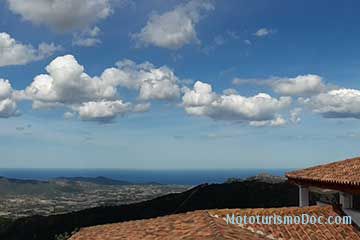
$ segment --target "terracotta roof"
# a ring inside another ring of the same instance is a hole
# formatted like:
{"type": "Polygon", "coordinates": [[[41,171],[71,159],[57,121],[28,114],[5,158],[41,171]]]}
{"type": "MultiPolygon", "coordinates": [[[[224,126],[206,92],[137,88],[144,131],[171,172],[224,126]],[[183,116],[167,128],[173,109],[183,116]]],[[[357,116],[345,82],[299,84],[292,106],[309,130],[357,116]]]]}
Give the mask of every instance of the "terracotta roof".
{"type": "MultiPolygon", "coordinates": [[[[360,233],[356,227],[350,225],[310,224],[306,225],[298,224],[272,224],[267,225],[263,224],[257,225],[251,225],[242,225],[241,227],[265,236],[270,239],[283,239],[316,240],[324,240],[331,239],[336,240],[347,239],[360,240],[360,233]]],[[[332,206],[327,205],[325,206],[313,206],[300,208],[300,207],[269,208],[265,209],[234,209],[212,210],[208,210],[209,214],[218,216],[222,218],[228,214],[233,214],[243,216],[243,215],[252,216],[257,216],[255,215],[264,216],[278,215],[285,216],[300,216],[303,214],[308,214],[311,216],[323,216],[326,218],[330,216],[339,216],[332,206]]]]}
{"type": "Polygon", "coordinates": [[[244,239],[251,240],[264,239],[264,237],[253,233],[245,229],[240,228],[234,225],[227,225],[224,220],[210,216],[207,211],[197,211],[181,214],[177,214],[145,220],[139,220],[113,224],[101,225],[82,229],[76,234],[69,239],[72,240],[117,240],[121,239],[136,240],[162,240],[185,239],[204,239],[213,240],[224,239],[223,234],[229,237],[228,239],[238,239],[237,236],[244,236],[244,239]],[[225,229],[227,233],[223,233],[225,229]]]}
{"type": "Polygon", "coordinates": [[[287,173],[286,175],[290,180],[294,180],[299,182],[304,181],[317,182],[319,183],[345,185],[360,188],[360,157],[354,158],[322,165],[312,167],[287,173]]]}
{"type": "Polygon", "coordinates": [[[182,239],[195,240],[200,239],[213,240],[233,240],[237,239],[248,240],[273,239],[288,239],[311,240],[329,239],[338,240],[347,239],[356,240],[360,240],[360,235],[357,229],[351,225],[247,225],[226,224],[225,217],[228,214],[243,215],[260,215],[260,216],[277,214],[278,215],[300,215],[303,213],[325,217],[338,215],[331,206],[314,206],[312,207],[300,208],[296,207],[292,208],[248,209],[234,209],[206,210],[172,215],[145,220],[132,221],[84,228],[69,239],[72,240],[117,240],[121,239],[138,240],[165,240],[182,239]]]}

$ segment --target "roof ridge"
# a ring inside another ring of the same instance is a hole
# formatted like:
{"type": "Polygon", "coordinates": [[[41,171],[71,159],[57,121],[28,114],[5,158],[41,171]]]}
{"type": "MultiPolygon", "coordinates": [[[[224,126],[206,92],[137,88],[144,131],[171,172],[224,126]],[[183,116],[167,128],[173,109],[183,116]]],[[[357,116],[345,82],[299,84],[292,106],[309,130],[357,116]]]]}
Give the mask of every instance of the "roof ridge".
{"type": "Polygon", "coordinates": [[[327,163],[320,164],[313,166],[300,169],[295,170],[290,172],[286,172],[285,175],[287,176],[288,174],[292,174],[298,172],[298,171],[311,170],[315,168],[328,166],[333,165],[339,164],[343,162],[358,160],[360,160],[360,156],[356,156],[358,157],[349,158],[341,160],[329,162],[327,163]]]}
{"type": "Polygon", "coordinates": [[[210,213],[206,210],[204,210],[203,213],[205,217],[209,219],[209,225],[210,227],[213,231],[215,235],[215,240],[225,240],[225,239],[218,227],[217,223],[214,220],[210,213]]]}

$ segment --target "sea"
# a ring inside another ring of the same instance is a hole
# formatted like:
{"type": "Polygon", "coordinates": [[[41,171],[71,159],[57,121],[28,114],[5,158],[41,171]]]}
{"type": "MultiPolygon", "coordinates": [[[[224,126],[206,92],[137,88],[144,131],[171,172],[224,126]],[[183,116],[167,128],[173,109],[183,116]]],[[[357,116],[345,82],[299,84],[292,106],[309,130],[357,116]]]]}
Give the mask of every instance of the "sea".
{"type": "Polygon", "coordinates": [[[238,178],[243,179],[263,173],[267,173],[276,176],[284,176],[286,173],[294,169],[230,169],[210,170],[206,169],[202,170],[144,170],[122,169],[0,169],[0,176],[8,178],[22,179],[45,180],[61,177],[96,177],[100,176],[139,184],[144,183],[174,184],[179,185],[197,185],[205,183],[222,183],[231,178],[238,178]]]}

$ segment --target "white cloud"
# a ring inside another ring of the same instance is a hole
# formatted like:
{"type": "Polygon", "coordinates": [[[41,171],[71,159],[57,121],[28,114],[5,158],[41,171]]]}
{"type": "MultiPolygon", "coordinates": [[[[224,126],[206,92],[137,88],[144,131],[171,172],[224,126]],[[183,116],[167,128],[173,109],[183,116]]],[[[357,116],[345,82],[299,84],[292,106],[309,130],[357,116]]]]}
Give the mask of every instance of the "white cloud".
{"type": "Polygon", "coordinates": [[[13,116],[17,116],[19,113],[17,109],[17,105],[15,100],[12,97],[13,90],[9,81],[4,79],[0,79],[0,118],[8,118],[13,116]]]}
{"type": "MultiPolygon", "coordinates": [[[[62,108],[69,109],[79,115],[81,119],[86,120],[107,121],[119,115],[121,116],[127,112],[144,112],[149,110],[150,106],[150,102],[142,102],[134,105],[130,103],[125,103],[118,97],[118,88],[126,88],[138,92],[138,100],[144,101],[155,100],[172,100],[180,97],[181,90],[178,84],[179,81],[172,70],[165,66],[157,68],[149,62],[138,64],[129,60],[124,60],[117,63],[115,67],[105,69],[101,75],[92,77],[87,74],[83,66],[78,63],[74,56],[70,55],[55,58],[46,68],[46,74],[41,74],[36,76],[31,84],[22,91],[16,91],[12,94],[15,100],[29,100],[33,102],[33,108],[37,109],[62,108]]],[[[1,96],[5,94],[5,90],[0,92],[1,96]]]]}
{"type": "Polygon", "coordinates": [[[278,99],[272,97],[264,93],[260,93],[251,97],[245,97],[237,94],[223,95],[218,95],[212,91],[211,85],[197,81],[195,84],[193,90],[187,89],[183,97],[183,103],[185,110],[188,114],[200,116],[206,116],[218,120],[243,121],[249,122],[258,121],[270,121],[274,120],[273,125],[279,124],[280,120],[277,118],[278,112],[288,107],[292,102],[290,97],[281,97],[278,99]]]}
{"type": "Polygon", "coordinates": [[[261,28],[257,30],[254,34],[255,36],[260,37],[264,37],[273,33],[274,33],[274,31],[270,29],[265,28],[261,28]]]}
{"type": "Polygon", "coordinates": [[[115,101],[103,101],[95,102],[93,101],[84,103],[79,107],[75,110],[78,112],[81,119],[84,120],[100,121],[107,122],[114,118],[118,115],[123,115],[130,111],[130,105],[132,104],[126,103],[125,103],[121,100],[117,100],[115,101]]]}
{"type": "Polygon", "coordinates": [[[139,98],[142,100],[151,100],[174,99],[178,98],[180,95],[180,89],[176,83],[173,78],[167,78],[159,81],[158,79],[150,79],[145,81],[141,84],[140,89],[139,98]]]}
{"type": "Polygon", "coordinates": [[[9,81],[4,79],[0,79],[0,100],[3,99],[10,98],[12,94],[12,87],[9,81]]]}
{"type": "Polygon", "coordinates": [[[17,107],[16,102],[11,99],[7,98],[3,100],[0,100],[0,118],[6,118],[18,115],[17,107]]]}
{"type": "Polygon", "coordinates": [[[251,126],[258,127],[270,126],[273,127],[277,127],[285,125],[287,122],[284,118],[279,115],[275,117],[276,118],[271,120],[257,121],[252,121],[248,124],[251,126]]]}
{"type": "Polygon", "coordinates": [[[238,93],[236,89],[230,88],[223,90],[223,94],[226,95],[233,95],[238,93]]]}
{"type": "Polygon", "coordinates": [[[262,86],[267,86],[272,88],[274,92],[282,95],[291,96],[310,96],[315,95],[321,92],[323,92],[330,88],[330,86],[327,86],[323,81],[322,77],[314,74],[308,74],[306,75],[299,75],[293,78],[287,77],[271,77],[267,79],[261,79],[253,78],[255,79],[247,78],[234,78],[232,82],[235,85],[241,85],[248,84],[262,86]]]}
{"type": "Polygon", "coordinates": [[[88,28],[84,30],[79,33],[75,33],[74,36],[73,41],[73,45],[84,47],[92,47],[97,45],[101,43],[101,41],[98,37],[101,31],[99,27],[96,26],[93,28],[92,29],[88,28]]]}
{"type": "Polygon", "coordinates": [[[302,111],[302,109],[300,108],[295,108],[291,110],[290,113],[290,120],[293,124],[297,124],[300,123],[301,119],[300,115],[302,111]]]}
{"type": "Polygon", "coordinates": [[[80,65],[72,55],[64,55],[66,56],[58,57],[49,64],[46,68],[47,74],[42,74],[35,77],[33,82],[25,90],[25,96],[30,99],[36,101],[52,103],[74,104],[92,100],[113,99],[116,95],[116,86],[109,83],[98,77],[91,77],[84,72],[84,67],[80,65]]]}
{"type": "Polygon", "coordinates": [[[10,9],[13,13],[18,14],[25,20],[38,25],[45,25],[58,32],[65,32],[85,28],[90,26],[100,20],[107,18],[113,11],[110,0],[50,0],[52,1],[46,0],[7,0],[10,9]]]}
{"type": "Polygon", "coordinates": [[[353,89],[349,89],[341,88],[343,89],[332,90],[325,93],[321,93],[313,97],[304,99],[300,99],[300,102],[309,107],[313,109],[314,112],[319,113],[323,116],[327,118],[355,118],[360,119],[360,90],[353,89]]]}
{"type": "Polygon", "coordinates": [[[136,113],[141,113],[146,112],[150,109],[151,105],[150,103],[140,103],[136,104],[133,108],[132,111],[136,113]]]}
{"type": "Polygon", "coordinates": [[[64,115],[65,120],[66,119],[70,119],[75,117],[75,113],[71,112],[65,112],[64,115]]]}
{"type": "Polygon", "coordinates": [[[206,106],[208,106],[218,98],[218,96],[213,92],[212,91],[212,86],[209,84],[198,81],[194,84],[194,88],[193,90],[187,89],[186,88],[185,93],[182,99],[185,107],[186,112],[193,115],[205,115],[206,106]]]}
{"type": "Polygon", "coordinates": [[[139,98],[142,100],[170,100],[178,98],[180,95],[180,88],[178,85],[179,80],[172,70],[165,66],[157,68],[149,62],[138,64],[130,60],[123,60],[116,64],[117,68],[109,68],[105,70],[101,76],[104,81],[111,82],[114,84],[131,89],[139,90],[139,98]]]}
{"type": "Polygon", "coordinates": [[[275,92],[283,95],[296,96],[305,96],[314,95],[323,91],[326,90],[326,87],[322,80],[322,77],[321,77],[317,75],[309,74],[307,75],[300,75],[294,78],[288,78],[276,80],[271,83],[271,86],[275,92]]]}
{"type": "Polygon", "coordinates": [[[65,104],[58,102],[48,102],[44,101],[34,100],[32,106],[33,109],[53,109],[61,107],[64,107],[65,105],[65,104]]]}
{"type": "Polygon", "coordinates": [[[79,115],[80,119],[88,121],[109,122],[118,116],[124,116],[130,113],[142,113],[146,112],[150,109],[151,103],[139,103],[134,105],[129,102],[125,102],[122,100],[118,99],[116,100],[106,100],[85,102],[79,105],[72,106],[73,112],[66,112],[64,115],[65,118],[73,118],[77,114],[79,115]]]}
{"type": "Polygon", "coordinates": [[[19,42],[12,38],[8,33],[2,32],[0,35],[0,67],[4,66],[17,65],[23,65],[31,62],[40,60],[50,56],[55,52],[62,49],[61,47],[56,45],[52,43],[51,44],[43,43],[40,44],[37,49],[30,45],[26,45],[19,42]]]}
{"type": "Polygon", "coordinates": [[[133,34],[133,38],[137,41],[137,45],[152,45],[163,48],[174,49],[178,49],[189,43],[198,41],[196,30],[196,25],[200,20],[204,12],[212,11],[214,8],[210,1],[204,0],[192,0],[185,4],[178,5],[172,10],[164,13],[160,15],[156,14],[151,15],[146,25],[141,30],[139,33],[133,34]]]}
{"type": "Polygon", "coordinates": [[[273,118],[275,113],[287,107],[291,104],[291,98],[287,97],[280,97],[279,99],[273,98],[269,95],[262,93],[256,95],[251,97],[244,97],[239,95],[235,95],[221,96],[217,101],[213,102],[210,111],[210,115],[215,118],[220,119],[250,120],[256,120],[260,121],[265,120],[269,120],[273,118]]]}

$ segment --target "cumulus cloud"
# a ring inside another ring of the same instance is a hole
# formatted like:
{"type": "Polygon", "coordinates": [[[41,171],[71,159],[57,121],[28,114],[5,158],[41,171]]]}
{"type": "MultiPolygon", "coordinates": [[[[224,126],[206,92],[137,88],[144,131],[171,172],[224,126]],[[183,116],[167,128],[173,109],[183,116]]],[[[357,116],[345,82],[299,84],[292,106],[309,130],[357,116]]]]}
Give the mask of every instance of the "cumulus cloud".
{"type": "Polygon", "coordinates": [[[255,36],[260,37],[264,37],[274,33],[274,30],[269,29],[265,28],[261,28],[257,30],[254,34],[255,36]]]}
{"type": "Polygon", "coordinates": [[[18,115],[16,102],[11,99],[7,98],[7,99],[0,100],[0,118],[7,118],[18,115]]]}
{"type": "Polygon", "coordinates": [[[323,81],[322,77],[314,74],[308,74],[306,75],[299,75],[295,77],[273,77],[266,79],[252,79],[236,78],[231,82],[235,85],[251,84],[261,86],[267,86],[273,89],[273,91],[279,94],[289,96],[311,96],[325,91],[331,87],[326,85],[323,81]]]}
{"type": "Polygon", "coordinates": [[[41,43],[36,49],[31,45],[26,45],[19,42],[12,38],[8,33],[2,32],[0,35],[0,67],[14,65],[23,65],[31,62],[40,60],[50,56],[55,52],[61,50],[61,46],[58,46],[52,43],[50,44],[45,43],[41,43]]]}
{"type": "Polygon", "coordinates": [[[140,103],[136,104],[133,108],[132,111],[136,113],[141,113],[146,112],[150,109],[151,105],[150,103],[140,103]]]}
{"type": "Polygon", "coordinates": [[[267,94],[261,93],[251,97],[245,97],[237,94],[223,95],[219,95],[213,92],[211,85],[199,81],[195,83],[193,90],[187,89],[183,97],[183,104],[186,112],[191,115],[202,116],[207,116],[214,119],[219,120],[241,121],[252,122],[251,126],[255,124],[254,122],[269,121],[273,121],[271,125],[280,125],[281,120],[278,117],[278,112],[288,107],[292,101],[290,97],[281,97],[278,99],[274,98],[267,94]]]}
{"type": "Polygon", "coordinates": [[[31,84],[26,88],[24,93],[25,97],[38,102],[57,103],[69,104],[80,103],[85,101],[107,99],[113,99],[116,95],[116,86],[98,77],[91,77],[84,72],[84,67],[78,63],[72,55],[67,55],[58,57],[49,64],[46,68],[47,74],[43,74],[36,76],[31,84]]]}
{"type": "Polygon", "coordinates": [[[155,14],[151,15],[148,21],[141,31],[132,35],[137,42],[137,45],[152,45],[163,48],[174,49],[178,49],[189,43],[199,41],[197,37],[196,26],[202,17],[204,12],[208,12],[214,9],[213,4],[207,0],[192,0],[185,4],[178,5],[172,10],[159,15],[160,14],[155,14]]]}
{"type": "Polygon", "coordinates": [[[0,79],[0,118],[7,118],[18,115],[19,113],[17,109],[17,105],[15,100],[14,100],[12,96],[13,90],[11,85],[9,81],[4,79],[0,79]]]}
{"type": "Polygon", "coordinates": [[[12,12],[21,16],[25,20],[38,25],[44,25],[51,28],[53,30],[59,32],[64,32],[81,29],[90,26],[98,21],[106,18],[114,11],[110,0],[50,0],[52,1],[46,0],[7,0],[9,8],[12,12]]]}
{"type": "Polygon", "coordinates": [[[176,83],[176,82],[171,79],[173,78],[167,78],[159,81],[158,79],[150,79],[143,82],[140,87],[140,91],[139,95],[140,99],[145,100],[149,100],[154,99],[158,100],[167,99],[171,99],[178,98],[180,95],[180,89],[176,83]]]}
{"type": "Polygon", "coordinates": [[[187,89],[186,88],[185,93],[182,99],[184,104],[185,110],[188,114],[201,116],[202,115],[206,115],[206,110],[207,106],[209,106],[219,97],[213,92],[212,91],[212,86],[209,84],[198,81],[194,84],[193,90],[187,89]]]}
{"type": "Polygon", "coordinates": [[[86,47],[92,47],[97,45],[101,43],[101,40],[99,39],[99,35],[101,31],[99,27],[95,26],[94,28],[87,28],[79,33],[75,33],[74,36],[73,41],[73,45],[77,46],[86,47]]]}
{"type": "Polygon", "coordinates": [[[107,81],[126,88],[139,90],[139,99],[144,100],[170,100],[179,98],[180,94],[180,88],[178,84],[179,80],[172,70],[165,66],[157,68],[152,64],[148,62],[137,64],[130,60],[123,60],[116,63],[117,68],[109,68],[105,70],[101,76],[101,78],[107,81]]]}
{"type": "Polygon", "coordinates": [[[238,93],[236,89],[230,88],[223,90],[223,94],[226,95],[233,95],[238,93]]]}
{"type": "Polygon", "coordinates": [[[3,99],[10,98],[13,90],[12,91],[12,87],[9,81],[4,79],[0,79],[0,99],[3,99]]]}
{"type": "Polygon", "coordinates": [[[103,101],[95,102],[93,101],[84,103],[75,110],[79,113],[80,118],[83,120],[87,120],[107,122],[119,115],[123,115],[130,111],[130,103],[125,103],[121,100],[117,100],[113,101],[103,101]]]}
{"type": "Polygon", "coordinates": [[[352,89],[347,89],[343,88],[329,91],[325,93],[321,93],[317,95],[310,98],[302,99],[301,97],[300,102],[307,106],[311,108],[314,112],[319,113],[326,118],[353,118],[360,119],[360,90],[352,89]]]}
{"type": "Polygon", "coordinates": [[[66,106],[65,105],[65,104],[58,102],[48,102],[36,100],[34,100],[32,106],[32,108],[37,110],[40,109],[48,109],[48,110],[57,108],[62,107],[66,106]]]}
{"type": "Polygon", "coordinates": [[[72,112],[66,112],[63,116],[67,119],[75,117],[77,114],[81,120],[87,121],[110,122],[117,116],[124,116],[131,113],[142,113],[146,112],[150,109],[151,103],[143,103],[133,104],[129,102],[125,102],[120,99],[115,100],[106,100],[85,102],[79,105],[72,106],[72,112]]]}
{"type": "Polygon", "coordinates": [[[296,96],[307,96],[316,94],[322,92],[326,90],[326,87],[322,80],[322,77],[321,77],[317,75],[309,74],[307,75],[300,75],[294,78],[289,78],[276,80],[271,83],[271,86],[275,92],[283,95],[296,96]]]}
{"type": "Polygon", "coordinates": [[[288,122],[281,116],[279,115],[274,118],[275,119],[270,120],[258,121],[250,121],[249,125],[251,126],[258,127],[262,127],[266,126],[277,127],[285,125],[288,122]]]}
{"type": "Polygon", "coordinates": [[[92,77],[87,74],[83,66],[78,63],[74,56],[70,55],[66,55],[55,58],[45,69],[47,73],[38,75],[34,78],[32,83],[22,91],[15,91],[13,94],[14,99],[21,100],[29,100],[33,102],[33,109],[40,109],[63,108],[72,110],[65,114],[65,117],[79,115],[82,120],[92,120],[101,121],[110,120],[116,116],[123,116],[126,112],[138,113],[148,111],[150,107],[149,100],[162,100],[169,101],[180,97],[181,90],[178,84],[179,80],[172,70],[165,66],[158,68],[148,62],[138,64],[129,60],[125,60],[117,62],[115,67],[105,69],[101,75],[92,77]],[[139,93],[137,99],[141,103],[135,104],[121,100],[118,94],[119,88],[126,88],[139,93]]]}

